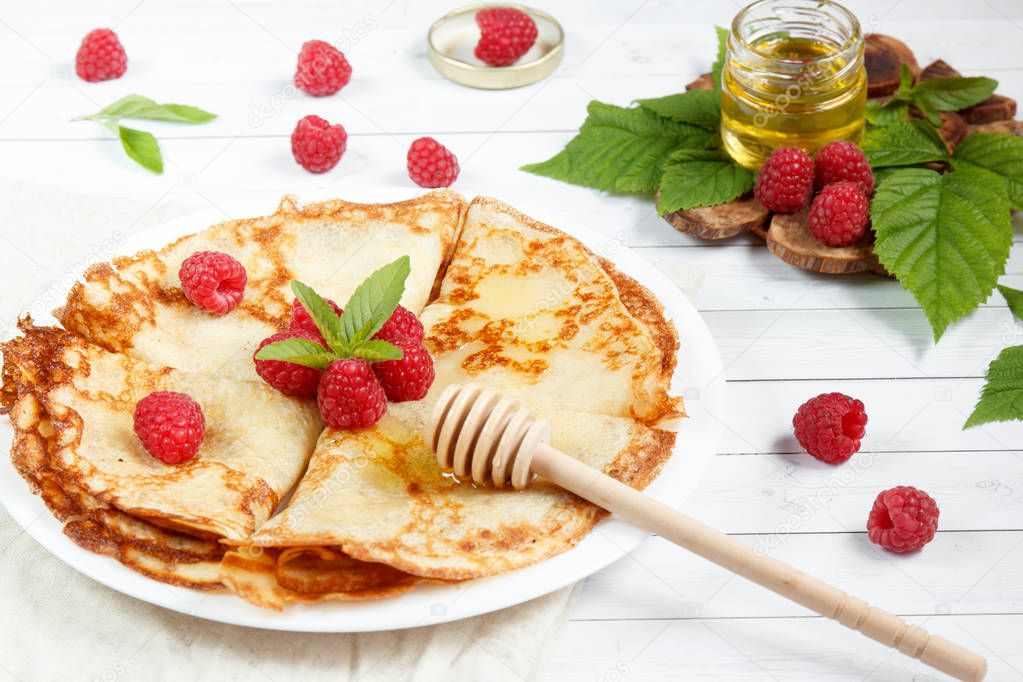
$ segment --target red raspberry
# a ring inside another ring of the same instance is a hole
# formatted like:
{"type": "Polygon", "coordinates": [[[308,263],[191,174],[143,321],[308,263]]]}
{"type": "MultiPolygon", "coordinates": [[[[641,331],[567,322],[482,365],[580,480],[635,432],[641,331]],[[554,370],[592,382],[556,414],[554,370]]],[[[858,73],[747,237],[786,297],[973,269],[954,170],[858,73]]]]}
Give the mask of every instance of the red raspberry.
{"type": "Polygon", "coordinates": [[[376,423],[386,411],[386,394],[367,362],[359,358],[346,358],[332,361],[322,373],[317,394],[319,409],[326,425],[335,429],[349,429],[369,427],[376,423]]]}
{"type": "Polygon", "coordinates": [[[935,501],[926,493],[911,486],[898,486],[881,492],[875,500],[867,521],[868,536],[871,541],[890,551],[897,553],[905,553],[919,550],[933,539],[938,525],[939,511],[935,501]]]}
{"type": "Polygon", "coordinates": [[[297,87],[310,95],[319,96],[331,95],[337,92],[351,80],[352,68],[341,51],[324,41],[312,40],[304,43],[300,52],[294,82],[297,87]]]}
{"type": "Polygon", "coordinates": [[[204,438],[205,420],[201,406],[186,394],[173,391],[156,391],[148,395],[136,404],[134,412],[134,430],[146,451],[155,458],[167,464],[177,464],[190,459],[196,454],[204,438]]]}
{"type": "Polygon", "coordinates": [[[864,194],[869,197],[873,193],[875,181],[869,164],[864,154],[853,142],[837,140],[829,143],[819,150],[815,159],[815,185],[819,189],[837,181],[850,181],[859,183],[864,194]]]}
{"type": "Polygon", "coordinates": [[[808,215],[808,228],[815,238],[827,246],[836,247],[848,246],[861,240],[866,232],[869,221],[869,203],[859,183],[850,181],[838,181],[824,187],[814,199],[808,215]]]}
{"type": "Polygon", "coordinates": [[[795,213],[808,204],[813,191],[814,175],[814,161],[803,150],[793,147],[783,147],[773,150],[760,170],[756,180],[754,190],[756,198],[768,209],[777,213],[795,213]]]}
{"type": "MultiPolygon", "coordinates": [[[[257,374],[271,386],[286,395],[298,397],[312,397],[316,395],[321,372],[317,369],[286,361],[276,360],[256,360],[254,352],[254,361],[257,374]]],[[[300,329],[292,329],[272,335],[264,340],[257,347],[256,354],[264,347],[274,342],[296,338],[301,338],[323,345],[323,341],[319,334],[300,329]]]]}
{"type": "Polygon", "coordinates": [[[435,377],[435,373],[432,358],[427,350],[421,344],[399,344],[404,356],[398,360],[377,362],[373,366],[373,370],[383,387],[388,399],[394,402],[399,402],[423,399],[431,386],[435,377]]]}
{"type": "Polygon", "coordinates": [[[430,137],[421,137],[413,142],[408,151],[407,158],[407,167],[410,178],[418,185],[425,188],[449,187],[458,176],[460,170],[457,159],[448,149],[430,137]]]}
{"type": "MultiPolygon", "coordinates": [[[[293,300],[291,310],[291,317],[289,325],[289,330],[301,330],[313,334],[318,343],[324,343],[323,337],[310,316],[300,301],[297,298],[293,300]]],[[[334,312],[340,317],[343,311],[332,299],[325,299],[334,312]]]]}
{"type": "Polygon", "coordinates": [[[127,60],[126,53],[117,36],[112,30],[103,28],[91,31],[84,38],[76,54],[76,72],[79,77],[88,82],[95,82],[119,78],[126,72],[127,60]]]}
{"type": "Polygon", "coordinates": [[[475,20],[482,33],[474,53],[477,58],[491,66],[508,66],[520,59],[533,45],[537,37],[537,27],[532,18],[524,12],[511,8],[496,7],[481,10],[476,13],[475,20]]]}
{"type": "Polygon", "coordinates": [[[863,403],[844,394],[835,392],[818,395],[802,404],[793,418],[793,424],[795,435],[800,444],[814,457],[830,464],[837,464],[845,461],[860,449],[860,439],[864,437],[867,418],[863,403]]]}
{"type": "Polygon", "coordinates": [[[347,134],[344,128],[339,124],[332,125],[324,119],[314,115],[309,115],[299,120],[291,136],[291,147],[294,158],[302,167],[311,172],[318,173],[326,172],[336,166],[346,149],[347,134]]]}
{"type": "Polygon", "coordinates": [[[239,261],[225,253],[213,251],[200,251],[193,254],[184,260],[179,269],[179,276],[184,294],[191,303],[211,313],[222,315],[234,309],[242,298],[247,282],[246,271],[239,261]]]}
{"type": "Polygon", "coordinates": [[[399,305],[391,316],[374,336],[374,338],[386,340],[396,345],[400,345],[404,343],[415,345],[422,343],[424,336],[424,329],[422,324],[414,314],[403,306],[399,305]]]}

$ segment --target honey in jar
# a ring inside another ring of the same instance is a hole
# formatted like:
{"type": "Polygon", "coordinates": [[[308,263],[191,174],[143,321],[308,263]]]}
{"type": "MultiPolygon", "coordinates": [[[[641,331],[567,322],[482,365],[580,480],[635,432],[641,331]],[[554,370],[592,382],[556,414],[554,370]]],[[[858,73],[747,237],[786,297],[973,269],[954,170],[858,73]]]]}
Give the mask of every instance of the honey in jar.
{"type": "Polygon", "coordinates": [[[734,20],[728,37],[727,54],[722,74],[721,131],[725,149],[739,164],[756,170],[775,147],[796,146],[812,153],[831,140],[841,139],[860,143],[864,126],[867,94],[863,36],[856,16],[837,3],[812,0],[758,0],[741,11],[734,20]]]}

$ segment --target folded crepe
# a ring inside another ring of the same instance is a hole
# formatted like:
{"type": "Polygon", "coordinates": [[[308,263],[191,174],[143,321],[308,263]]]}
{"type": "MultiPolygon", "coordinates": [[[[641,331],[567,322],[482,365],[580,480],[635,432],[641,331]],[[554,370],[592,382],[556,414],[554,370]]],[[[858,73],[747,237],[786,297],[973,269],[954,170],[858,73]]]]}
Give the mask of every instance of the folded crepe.
{"type": "Polygon", "coordinates": [[[15,434],[12,463],[65,526],[65,533],[84,548],[111,555],[139,571],[165,581],[200,588],[218,587],[222,538],[241,540],[265,522],[302,475],[322,426],[315,403],[288,398],[264,384],[176,370],[147,363],[130,356],[108,352],[65,330],[33,326],[27,319],[21,323],[23,335],[0,345],[4,360],[0,412],[9,413],[15,434]],[[204,440],[195,458],[178,465],[166,465],[145,452],[133,430],[133,415],[135,403],[157,389],[185,392],[202,406],[207,426],[204,440]]]}
{"type": "Polygon", "coordinates": [[[681,415],[681,402],[668,394],[677,348],[676,332],[651,293],[568,236],[485,197],[473,201],[437,298],[421,314],[438,377],[424,401],[388,405],[388,413],[372,428],[356,431],[326,430],[320,437],[307,472],[285,508],[224,557],[223,582],[246,600],[277,609],[292,601],[359,597],[359,591],[320,587],[331,573],[329,561],[338,557],[374,575],[369,597],[409,588],[417,580],[464,580],[516,569],[566,551],[585,536],[604,513],[601,509],[541,479],[524,491],[484,489],[441,472],[421,436],[436,397],[448,384],[475,381],[516,397],[551,423],[553,446],[637,488],[646,487],[672,452],[676,434],[654,426],[681,415]],[[301,555],[310,573],[295,581],[293,561],[301,555]],[[383,575],[375,567],[383,565],[400,571],[383,575]]]}
{"type": "Polygon", "coordinates": [[[456,193],[444,189],[410,200],[391,204],[365,205],[336,200],[299,206],[293,198],[285,197],[274,215],[224,222],[176,241],[157,251],[147,251],[94,266],[71,290],[65,306],[54,313],[65,328],[109,350],[124,353],[163,366],[257,381],[251,357],[260,340],[288,326],[293,295],[288,284],[296,278],[343,305],[355,288],[371,273],[405,253],[411,257],[411,270],[401,303],[418,315],[429,299],[440,271],[450,252],[465,213],[465,201],[456,193]],[[218,250],[234,256],[245,267],[248,280],[241,303],[228,315],[214,316],[190,303],[181,290],[178,271],[183,260],[196,251],[218,250]]]}

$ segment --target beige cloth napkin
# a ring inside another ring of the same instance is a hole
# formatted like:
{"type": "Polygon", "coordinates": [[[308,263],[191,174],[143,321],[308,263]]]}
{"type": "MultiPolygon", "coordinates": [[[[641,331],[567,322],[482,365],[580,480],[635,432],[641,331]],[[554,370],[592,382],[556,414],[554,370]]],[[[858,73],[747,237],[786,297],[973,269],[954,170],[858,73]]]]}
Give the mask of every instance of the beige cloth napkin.
{"type": "MultiPolygon", "coordinates": [[[[0,682],[48,680],[158,681],[165,680],[224,681],[239,680],[330,682],[489,680],[499,682],[537,679],[568,616],[578,585],[502,611],[453,623],[400,631],[351,635],[272,632],[210,622],[163,609],[117,593],[76,572],[43,549],[0,508],[0,682]]],[[[131,234],[195,209],[165,199],[154,206],[132,200],[82,196],[39,185],[0,180],[0,338],[11,337],[19,311],[48,311],[63,301],[77,264],[108,259],[131,234]]]]}

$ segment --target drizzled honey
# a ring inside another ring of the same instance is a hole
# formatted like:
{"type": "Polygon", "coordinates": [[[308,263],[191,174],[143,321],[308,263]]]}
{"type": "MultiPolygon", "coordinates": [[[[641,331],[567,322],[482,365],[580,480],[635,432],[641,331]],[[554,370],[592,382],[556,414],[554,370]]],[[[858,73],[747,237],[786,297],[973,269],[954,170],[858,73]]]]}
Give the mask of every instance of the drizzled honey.
{"type": "Polygon", "coordinates": [[[866,105],[866,74],[863,61],[863,41],[858,23],[854,16],[836,3],[807,0],[760,0],[740,12],[733,24],[728,43],[728,53],[722,76],[722,136],[725,149],[738,162],[751,169],[758,169],[772,149],[783,146],[798,146],[812,153],[831,140],[842,139],[859,143],[862,136],[866,105]]]}

